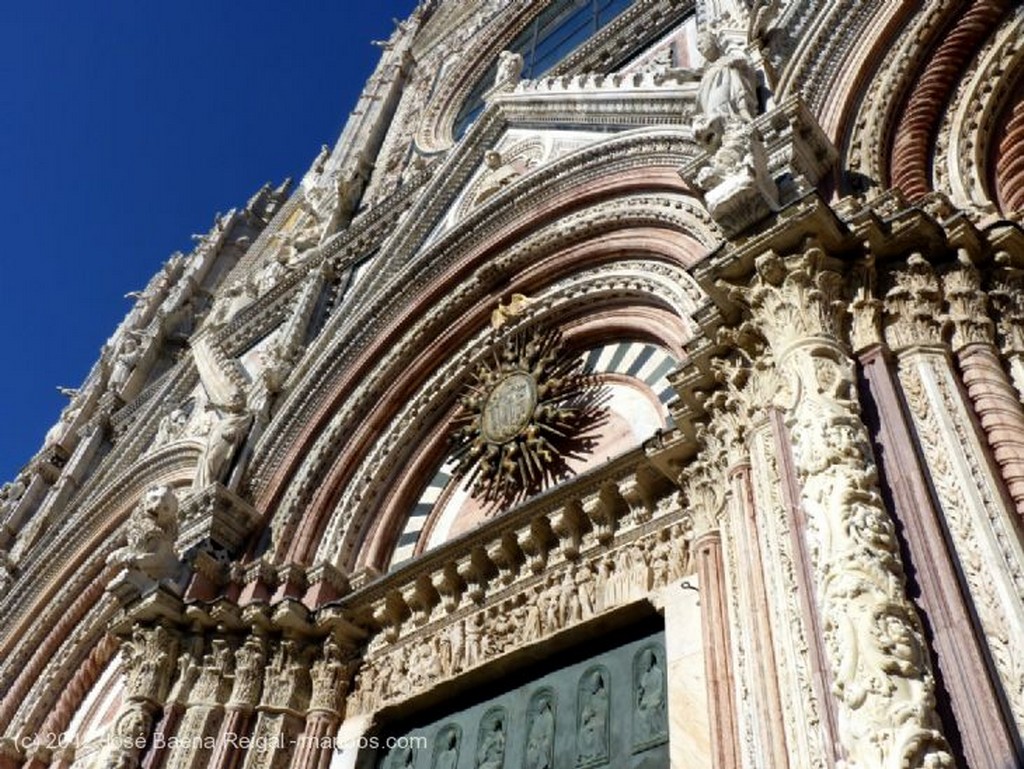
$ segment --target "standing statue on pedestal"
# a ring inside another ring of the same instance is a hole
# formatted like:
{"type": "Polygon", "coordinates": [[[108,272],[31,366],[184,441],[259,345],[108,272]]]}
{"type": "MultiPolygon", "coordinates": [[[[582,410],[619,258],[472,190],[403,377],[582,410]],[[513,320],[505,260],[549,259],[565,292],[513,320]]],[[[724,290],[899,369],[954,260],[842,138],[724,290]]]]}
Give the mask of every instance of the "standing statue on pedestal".
{"type": "Polygon", "coordinates": [[[108,383],[109,389],[119,396],[141,358],[143,352],[139,337],[133,333],[129,332],[120,343],[117,350],[116,356],[108,383]]]}
{"type": "Polygon", "coordinates": [[[727,123],[738,119],[747,122],[753,120],[757,113],[756,73],[747,55],[739,50],[726,51],[718,37],[707,31],[699,35],[697,46],[707,63],[699,85],[698,96],[701,112],[708,118],[722,117],[727,123]]]}
{"type": "Polygon", "coordinates": [[[247,410],[245,396],[240,393],[229,403],[221,407],[222,414],[210,429],[203,452],[199,461],[193,486],[194,489],[202,489],[215,482],[223,482],[226,478],[236,454],[248,434],[253,418],[252,414],[247,410]]]}

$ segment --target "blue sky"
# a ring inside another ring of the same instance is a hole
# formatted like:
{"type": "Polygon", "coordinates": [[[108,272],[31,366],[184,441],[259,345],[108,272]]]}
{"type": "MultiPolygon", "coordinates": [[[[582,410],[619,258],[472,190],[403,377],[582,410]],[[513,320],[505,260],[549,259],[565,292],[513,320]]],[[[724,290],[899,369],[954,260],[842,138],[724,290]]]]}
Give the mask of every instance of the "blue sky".
{"type": "Polygon", "coordinates": [[[190,233],[207,231],[216,212],[239,206],[263,183],[301,175],[325,143],[333,145],[380,53],[369,41],[388,37],[395,17],[406,18],[416,0],[256,2],[104,0],[100,3],[44,2],[7,4],[0,30],[0,222],[0,329],[6,348],[0,379],[0,482],[11,478],[35,452],[66,401],[54,388],[80,385],[104,343],[131,305],[123,294],[142,287],[172,251],[191,248],[190,233]]]}

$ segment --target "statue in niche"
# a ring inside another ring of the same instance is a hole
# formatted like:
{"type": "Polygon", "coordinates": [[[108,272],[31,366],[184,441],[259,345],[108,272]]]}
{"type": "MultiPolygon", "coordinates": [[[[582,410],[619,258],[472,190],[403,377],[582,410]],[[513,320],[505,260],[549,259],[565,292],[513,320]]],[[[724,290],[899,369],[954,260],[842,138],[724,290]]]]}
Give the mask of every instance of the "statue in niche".
{"type": "Polygon", "coordinates": [[[634,664],[635,689],[634,742],[637,747],[645,747],[663,740],[667,734],[665,670],[656,648],[648,647],[640,651],[634,664]]]}
{"type": "Polygon", "coordinates": [[[126,529],[126,545],[108,555],[108,563],[126,566],[155,581],[171,578],[176,575],[180,564],[174,546],[178,531],[178,500],[169,486],[155,486],[148,489],[129,517],[126,529]]]}
{"type": "Polygon", "coordinates": [[[554,725],[553,696],[551,692],[545,690],[537,694],[532,698],[528,716],[527,741],[524,769],[553,769],[554,725]]]}
{"type": "Polygon", "coordinates": [[[109,389],[120,396],[124,387],[142,356],[142,348],[139,336],[129,331],[118,345],[116,356],[108,383],[109,389]]]}
{"type": "Polygon", "coordinates": [[[238,449],[247,436],[254,417],[246,408],[245,396],[239,392],[232,401],[222,407],[223,413],[210,429],[198,466],[193,486],[194,489],[201,489],[215,482],[224,482],[238,449]]]}
{"type": "Polygon", "coordinates": [[[476,759],[476,769],[501,769],[504,762],[506,739],[506,715],[503,708],[496,708],[488,711],[481,720],[476,759]]]}
{"type": "Polygon", "coordinates": [[[595,668],[585,672],[580,682],[579,695],[579,719],[577,741],[577,766],[585,766],[608,758],[609,680],[607,671],[602,668],[595,668]]]}
{"type": "Polygon", "coordinates": [[[435,740],[435,751],[432,769],[457,769],[460,735],[460,729],[454,725],[449,725],[440,731],[435,740]]]}

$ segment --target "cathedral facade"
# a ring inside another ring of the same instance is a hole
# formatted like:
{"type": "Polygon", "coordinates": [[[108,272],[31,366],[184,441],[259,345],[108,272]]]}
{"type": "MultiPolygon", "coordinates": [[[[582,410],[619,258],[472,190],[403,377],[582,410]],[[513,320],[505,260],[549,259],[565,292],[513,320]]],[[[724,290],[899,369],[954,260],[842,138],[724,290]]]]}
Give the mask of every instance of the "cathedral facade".
{"type": "Polygon", "coordinates": [[[1009,0],[521,0],[425,0],[395,30],[336,145],[324,149],[296,186],[267,187],[216,221],[190,254],[174,254],[151,279],[25,470],[0,491],[0,769],[184,768],[489,769],[1014,769],[1024,762],[1024,7],[1009,0]]]}

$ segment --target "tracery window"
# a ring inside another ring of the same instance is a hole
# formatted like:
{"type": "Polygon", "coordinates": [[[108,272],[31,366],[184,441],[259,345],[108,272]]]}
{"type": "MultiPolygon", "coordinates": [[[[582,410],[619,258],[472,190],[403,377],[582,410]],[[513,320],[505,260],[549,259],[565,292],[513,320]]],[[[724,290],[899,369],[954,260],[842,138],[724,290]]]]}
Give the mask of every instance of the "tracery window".
{"type": "MultiPolygon", "coordinates": [[[[519,35],[507,45],[505,49],[521,54],[524,61],[523,78],[537,78],[544,74],[629,7],[636,0],[556,0],[535,17],[519,35]]],[[[471,90],[455,120],[453,134],[459,139],[484,108],[483,94],[494,84],[497,67],[496,61],[471,90]]]]}

